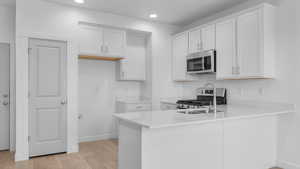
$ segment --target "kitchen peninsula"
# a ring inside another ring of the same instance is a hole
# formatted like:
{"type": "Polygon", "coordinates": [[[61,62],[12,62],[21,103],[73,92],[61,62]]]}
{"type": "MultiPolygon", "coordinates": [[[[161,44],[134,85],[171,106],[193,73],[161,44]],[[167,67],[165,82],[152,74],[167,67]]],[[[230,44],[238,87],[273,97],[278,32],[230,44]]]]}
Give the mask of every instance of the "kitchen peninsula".
{"type": "Polygon", "coordinates": [[[187,114],[179,113],[175,110],[165,111],[157,111],[141,112],[118,114],[114,116],[120,121],[119,132],[119,169],[208,169],[267,169],[276,166],[277,156],[277,126],[278,118],[284,115],[291,115],[294,111],[294,105],[267,103],[244,103],[240,102],[219,106],[217,116],[213,114],[187,114]]]}

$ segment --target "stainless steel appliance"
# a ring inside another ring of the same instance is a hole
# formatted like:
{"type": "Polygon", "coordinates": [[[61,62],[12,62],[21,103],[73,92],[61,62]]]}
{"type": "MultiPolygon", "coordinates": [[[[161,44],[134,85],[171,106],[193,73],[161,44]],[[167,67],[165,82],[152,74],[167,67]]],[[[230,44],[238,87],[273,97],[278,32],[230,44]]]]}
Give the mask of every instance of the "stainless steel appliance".
{"type": "Polygon", "coordinates": [[[195,53],[187,56],[187,72],[191,74],[209,73],[213,73],[216,72],[216,51],[214,50],[207,50],[209,51],[204,51],[195,53]]]}
{"type": "MultiPolygon", "coordinates": [[[[199,88],[197,92],[197,99],[185,100],[178,100],[177,103],[177,108],[179,112],[184,112],[182,113],[189,112],[190,114],[194,114],[207,113],[211,112],[214,102],[214,89],[210,88],[199,88]]],[[[216,88],[216,101],[217,105],[226,105],[227,103],[227,90],[224,88],[216,88]]]]}

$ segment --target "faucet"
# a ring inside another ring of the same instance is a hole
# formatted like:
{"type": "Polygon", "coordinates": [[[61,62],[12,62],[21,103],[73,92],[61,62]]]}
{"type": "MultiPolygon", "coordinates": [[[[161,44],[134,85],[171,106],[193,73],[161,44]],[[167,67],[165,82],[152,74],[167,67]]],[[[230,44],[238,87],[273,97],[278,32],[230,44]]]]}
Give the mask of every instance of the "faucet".
{"type": "Polygon", "coordinates": [[[217,90],[215,84],[213,83],[207,83],[203,86],[205,86],[205,88],[209,88],[207,87],[213,88],[213,103],[214,105],[213,106],[215,118],[217,117],[217,98],[216,94],[217,90]]]}

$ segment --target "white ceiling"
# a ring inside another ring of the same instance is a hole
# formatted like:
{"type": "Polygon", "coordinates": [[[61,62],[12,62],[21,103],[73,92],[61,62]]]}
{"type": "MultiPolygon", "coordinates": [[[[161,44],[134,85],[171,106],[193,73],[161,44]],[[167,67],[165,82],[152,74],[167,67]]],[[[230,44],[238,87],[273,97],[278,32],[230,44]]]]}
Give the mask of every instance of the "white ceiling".
{"type": "MultiPolygon", "coordinates": [[[[183,26],[190,24],[194,21],[199,19],[213,14],[220,11],[224,10],[247,0],[84,0],[87,2],[82,5],[78,5],[73,2],[73,0],[47,0],[50,1],[71,5],[81,6],[87,8],[98,10],[106,12],[139,18],[148,20],[152,20],[148,17],[150,13],[157,13],[159,17],[154,20],[161,22],[183,26]]],[[[11,1],[9,0],[0,0],[1,1],[11,1]]]]}

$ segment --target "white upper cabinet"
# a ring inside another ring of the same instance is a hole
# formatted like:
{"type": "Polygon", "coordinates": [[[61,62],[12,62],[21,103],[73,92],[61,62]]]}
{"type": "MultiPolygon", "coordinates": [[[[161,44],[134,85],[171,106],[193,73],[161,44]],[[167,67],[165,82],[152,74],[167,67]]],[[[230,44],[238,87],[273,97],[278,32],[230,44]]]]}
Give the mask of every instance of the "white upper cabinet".
{"type": "Polygon", "coordinates": [[[80,27],[79,39],[80,45],[80,54],[85,54],[89,55],[117,57],[123,57],[126,44],[126,35],[125,31],[111,28],[105,28],[94,26],[86,26],[84,25],[80,27]]]}
{"type": "Polygon", "coordinates": [[[187,64],[188,46],[188,34],[189,33],[185,32],[174,36],[173,39],[173,59],[172,57],[173,66],[172,71],[173,69],[173,80],[176,81],[189,81],[194,80],[191,76],[187,74],[187,64]]]}
{"type": "Polygon", "coordinates": [[[201,47],[202,44],[201,39],[201,29],[196,29],[191,31],[190,31],[188,35],[188,53],[194,53],[198,52],[202,50],[201,47]]]}
{"type": "Polygon", "coordinates": [[[107,55],[116,56],[120,56],[120,57],[124,56],[124,53],[126,41],[126,32],[122,30],[113,29],[109,28],[104,28],[103,31],[103,36],[104,50],[107,55]]]}
{"type": "Polygon", "coordinates": [[[222,21],[217,23],[216,34],[217,64],[218,64],[217,71],[217,79],[241,79],[264,78],[275,78],[275,65],[274,61],[275,53],[275,23],[274,25],[275,10],[273,6],[268,4],[263,4],[254,8],[243,11],[233,16],[227,21],[222,21]]]}
{"type": "MultiPolygon", "coordinates": [[[[217,69],[216,78],[221,80],[224,79],[248,79],[275,78],[275,12],[276,8],[272,5],[267,3],[263,3],[256,6],[222,18],[205,25],[189,30],[188,37],[188,54],[190,54],[207,50],[216,49],[217,53],[217,69]]],[[[177,79],[184,79],[185,75],[183,71],[186,67],[186,62],[181,57],[186,46],[184,37],[178,37],[174,39],[173,45],[177,46],[173,50],[173,56],[175,59],[174,67],[181,70],[174,70],[177,79]],[[181,59],[180,63],[176,61],[181,59]],[[182,63],[181,68],[179,68],[182,63]]]]}
{"type": "Polygon", "coordinates": [[[148,36],[139,34],[131,33],[127,33],[127,45],[125,53],[125,58],[120,61],[120,71],[116,73],[120,73],[118,76],[117,74],[118,80],[126,80],[141,81],[145,81],[146,79],[146,66],[147,46],[147,37],[148,36]]]}
{"type": "Polygon", "coordinates": [[[206,26],[201,29],[201,33],[202,43],[200,43],[202,50],[207,51],[205,50],[210,50],[215,49],[216,45],[215,43],[216,33],[215,26],[214,24],[212,25],[206,26]]]}
{"type": "Polygon", "coordinates": [[[189,34],[189,51],[188,53],[190,54],[207,50],[215,49],[215,26],[213,23],[212,25],[208,25],[201,28],[198,28],[190,31],[189,34]]]}
{"type": "Polygon", "coordinates": [[[223,78],[231,78],[235,75],[236,55],[236,23],[235,19],[231,19],[218,23],[216,26],[216,39],[217,59],[217,77],[218,79],[223,78]]]}
{"type": "Polygon", "coordinates": [[[79,35],[80,45],[79,49],[81,54],[101,54],[103,51],[103,32],[102,28],[98,27],[85,26],[81,26],[80,32],[79,35]]]}
{"type": "Polygon", "coordinates": [[[240,76],[244,77],[259,76],[263,73],[262,70],[263,56],[261,52],[263,48],[261,38],[263,34],[262,25],[261,23],[262,19],[261,14],[261,10],[254,10],[256,11],[249,12],[242,15],[238,16],[237,21],[237,34],[238,40],[237,49],[238,63],[237,70],[240,76]]]}

